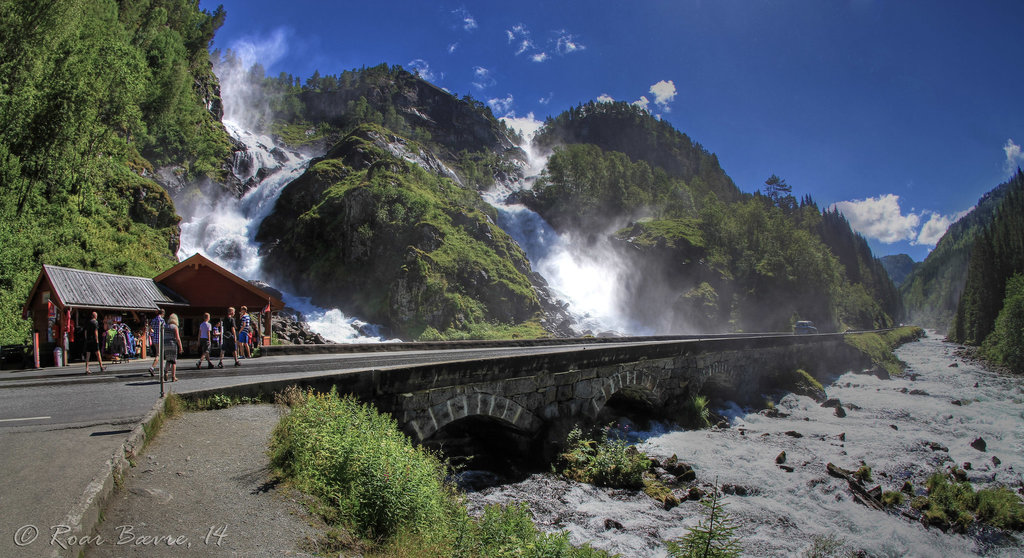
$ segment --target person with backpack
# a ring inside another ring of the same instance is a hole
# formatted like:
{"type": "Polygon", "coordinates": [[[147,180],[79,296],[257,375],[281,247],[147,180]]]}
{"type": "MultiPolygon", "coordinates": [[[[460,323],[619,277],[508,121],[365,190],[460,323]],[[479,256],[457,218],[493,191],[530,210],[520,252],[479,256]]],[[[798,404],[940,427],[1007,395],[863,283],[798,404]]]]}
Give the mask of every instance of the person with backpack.
{"type": "Polygon", "coordinates": [[[222,350],[222,361],[224,354],[230,354],[234,359],[234,366],[241,366],[237,352],[237,346],[238,332],[235,317],[235,307],[228,307],[228,315],[224,318],[222,332],[223,339],[222,350]]]}
{"type": "Polygon", "coordinates": [[[100,325],[98,321],[98,313],[94,311],[90,320],[86,321],[84,325],[85,339],[85,374],[91,374],[89,367],[89,362],[91,353],[95,352],[98,360],[101,372],[106,371],[103,365],[100,347],[100,325]]]}

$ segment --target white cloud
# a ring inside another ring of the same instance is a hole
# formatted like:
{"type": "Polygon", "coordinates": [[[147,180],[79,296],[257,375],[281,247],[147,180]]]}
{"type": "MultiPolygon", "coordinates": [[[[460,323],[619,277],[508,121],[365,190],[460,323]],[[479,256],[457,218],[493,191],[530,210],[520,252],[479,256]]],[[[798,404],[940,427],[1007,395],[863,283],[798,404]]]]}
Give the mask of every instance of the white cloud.
{"type": "Polygon", "coordinates": [[[606,103],[614,102],[615,100],[614,98],[607,94],[604,94],[604,93],[597,97],[597,102],[606,103]]]}
{"type": "Polygon", "coordinates": [[[532,137],[544,124],[544,122],[536,119],[534,113],[530,112],[526,117],[515,117],[507,116],[500,119],[508,125],[508,126],[515,130],[525,139],[529,141],[532,137]]]}
{"type": "Polygon", "coordinates": [[[448,45],[447,50],[449,54],[453,54],[456,50],[457,49],[459,44],[458,42],[455,42],[448,45]]]}
{"type": "Polygon", "coordinates": [[[533,62],[539,63],[544,62],[549,59],[549,55],[545,52],[541,52],[530,55],[530,57],[533,62]]]}
{"type": "Polygon", "coordinates": [[[452,11],[452,13],[460,19],[464,30],[470,31],[477,28],[478,24],[473,15],[468,12],[465,8],[460,8],[452,11]]]}
{"type": "Polygon", "coordinates": [[[669,104],[673,101],[677,93],[676,88],[672,80],[661,80],[650,87],[649,92],[654,95],[654,102],[665,112],[670,112],[669,104]]]}
{"type": "Polygon", "coordinates": [[[515,114],[511,112],[511,108],[514,103],[514,99],[512,94],[508,94],[505,98],[493,98],[488,100],[487,104],[491,107],[493,112],[507,116],[515,114]]]}
{"type": "Polygon", "coordinates": [[[577,41],[575,36],[564,30],[561,30],[556,41],[556,51],[560,54],[564,55],[579,51],[585,50],[585,46],[577,41]]]}
{"type": "Polygon", "coordinates": [[[916,240],[911,242],[912,245],[925,245],[934,247],[950,226],[975,208],[973,207],[950,216],[928,211],[921,213],[922,217],[926,214],[930,214],[928,221],[922,226],[916,240]]]}
{"type": "Polygon", "coordinates": [[[538,99],[538,103],[542,105],[547,105],[551,102],[552,98],[553,100],[554,92],[550,92],[548,96],[538,99]]]}
{"type": "Polygon", "coordinates": [[[1024,153],[1023,153],[1020,145],[1015,144],[1012,139],[1008,139],[1003,148],[1006,155],[1006,170],[1012,172],[1024,162],[1024,153]]]}
{"type": "Polygon", "coordinates": [[[476,66],[474,69],[474,74],[475,78],[472,83],[476,88],[481,90],[496,84],[496,80],[491,75],[490,70],[480,66],[476,66]]]}
{"type": "Polygon", "coordinates": [[[409,67],[413,72],[418,74],[422,79],[430,82],[434,81],[436,76],[431,70],[428,62],[422,59],[415,59],[409,62],[409,67]]]}
{"type": "Polygon", "coordinates": [[[876,239],[882,243],[889,244],[901,241],[915,241],[918,237],[917,228],[921,219],[918,215],[911,213],[907,215],[903,215],[899,206],[899,195],[886,194],[875,198],[838,202],[832,206],[845,215],[853,229],[866,237],[876,239]]]}
{"type": "Polygon", "coordinates": [[[649,110],[649,105],[650,101],[646,96],[642,96],[631,104],[638,106],[645,110],[649,110]]]}

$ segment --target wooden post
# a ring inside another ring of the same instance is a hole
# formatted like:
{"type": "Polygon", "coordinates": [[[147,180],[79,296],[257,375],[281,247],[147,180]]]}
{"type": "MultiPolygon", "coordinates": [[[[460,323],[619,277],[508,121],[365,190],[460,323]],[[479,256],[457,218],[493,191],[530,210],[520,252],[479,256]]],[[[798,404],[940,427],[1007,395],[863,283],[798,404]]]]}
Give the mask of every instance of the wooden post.
{"type": "Polygon", "coordinates": [[[272,330],[272,310],[266,313],[265,324],[265,329],[262,336],[262,343],[264,346],[268,346],[271,344],[272,330]]]}

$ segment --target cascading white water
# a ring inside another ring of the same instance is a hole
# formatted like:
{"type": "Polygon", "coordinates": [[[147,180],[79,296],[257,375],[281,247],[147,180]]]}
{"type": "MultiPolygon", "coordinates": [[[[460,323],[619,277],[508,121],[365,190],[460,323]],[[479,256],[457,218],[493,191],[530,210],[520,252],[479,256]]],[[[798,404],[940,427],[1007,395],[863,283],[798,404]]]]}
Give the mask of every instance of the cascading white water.
{"type": "Polygon", "coordinates": [[[569,304],[567,309],[578,322],[572,327],[577,334],[609,332],[631,335],[645,335],[654,333],[648,325],[637,322],[627,317],[622,308],[623,287],[625,280],[633,271],[615,252],[605,237],[585,242],[570,235],[558,233],[538,214],[524,205],[507,201],[510,195],[519,190],[529,190],[546,165],[547,156],[533,146],[532,141],[539,124],[531,119],[517,121],[506,119],[506,123],[518,128],[526,140],[527,166],[524,170],[525,179],[512,184],[498,184],[482,197],[498,211],[498,225],[517,242],[525,252],[534,270],[544,277],[554,294],[569,304]]]}
{"type": "MultiPolygon", "coordinates": [[[[263,279],[265,275],[255,236],[262,221],[272,210],[275,202],[285,187],[304,172],[310,160],[309,156],[277,146],[269,136],[252,133],[231,121],[224,121],[225,129],[247,149],[235,153],[233,172],[242,183],[250,187],[241,200],[225,193],[211,199],[200,195],[175,201],[183,216],[178,256],[181,260],[198,252],[244,279],[263,279]]],[[[349,316],[337,309],[325,309],[311,304],[310,299],[282,291],[284,303],[302,314],[311,330],[334,342],[378,342],[383,340],[376,327],[349,316]]]]}

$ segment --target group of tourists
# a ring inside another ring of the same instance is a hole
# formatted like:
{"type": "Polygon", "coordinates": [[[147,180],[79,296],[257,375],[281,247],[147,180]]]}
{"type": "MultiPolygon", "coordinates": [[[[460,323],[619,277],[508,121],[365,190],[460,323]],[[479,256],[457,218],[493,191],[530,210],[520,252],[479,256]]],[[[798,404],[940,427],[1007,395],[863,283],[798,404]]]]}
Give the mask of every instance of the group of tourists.
{"type": "MultiPolygon", "coordinates": [[[[212,323],[210,313],[204,313],[203,320],[199,326],[199,359],[195,365],[198,370],[205,359],[208,370],[216,367],[210,358],[212,353],[217,352],[219,357],[217,368],[223,368],[223,360],[226,355],[234,359],[234,366],[241,366],[240,359],[251,358],[254,335],[252,321],[246,306],[241,306],[241,315],[236,319],[236,309],[230,306],[224,319],[216,318],[212,323]]],[[[150,347],[154,354],[154,360],[149,370],[151,376],[155,375],[156,368],[159,364],[159,339],[161,327],[164,327],[164,359],[166,363],[164,380],[176,381],[177,359],[178,355],[183,352],[177,314],[172,314],[164,321],[164,310],[160,309],[150,323],[149,332],[150,347]]]]}

